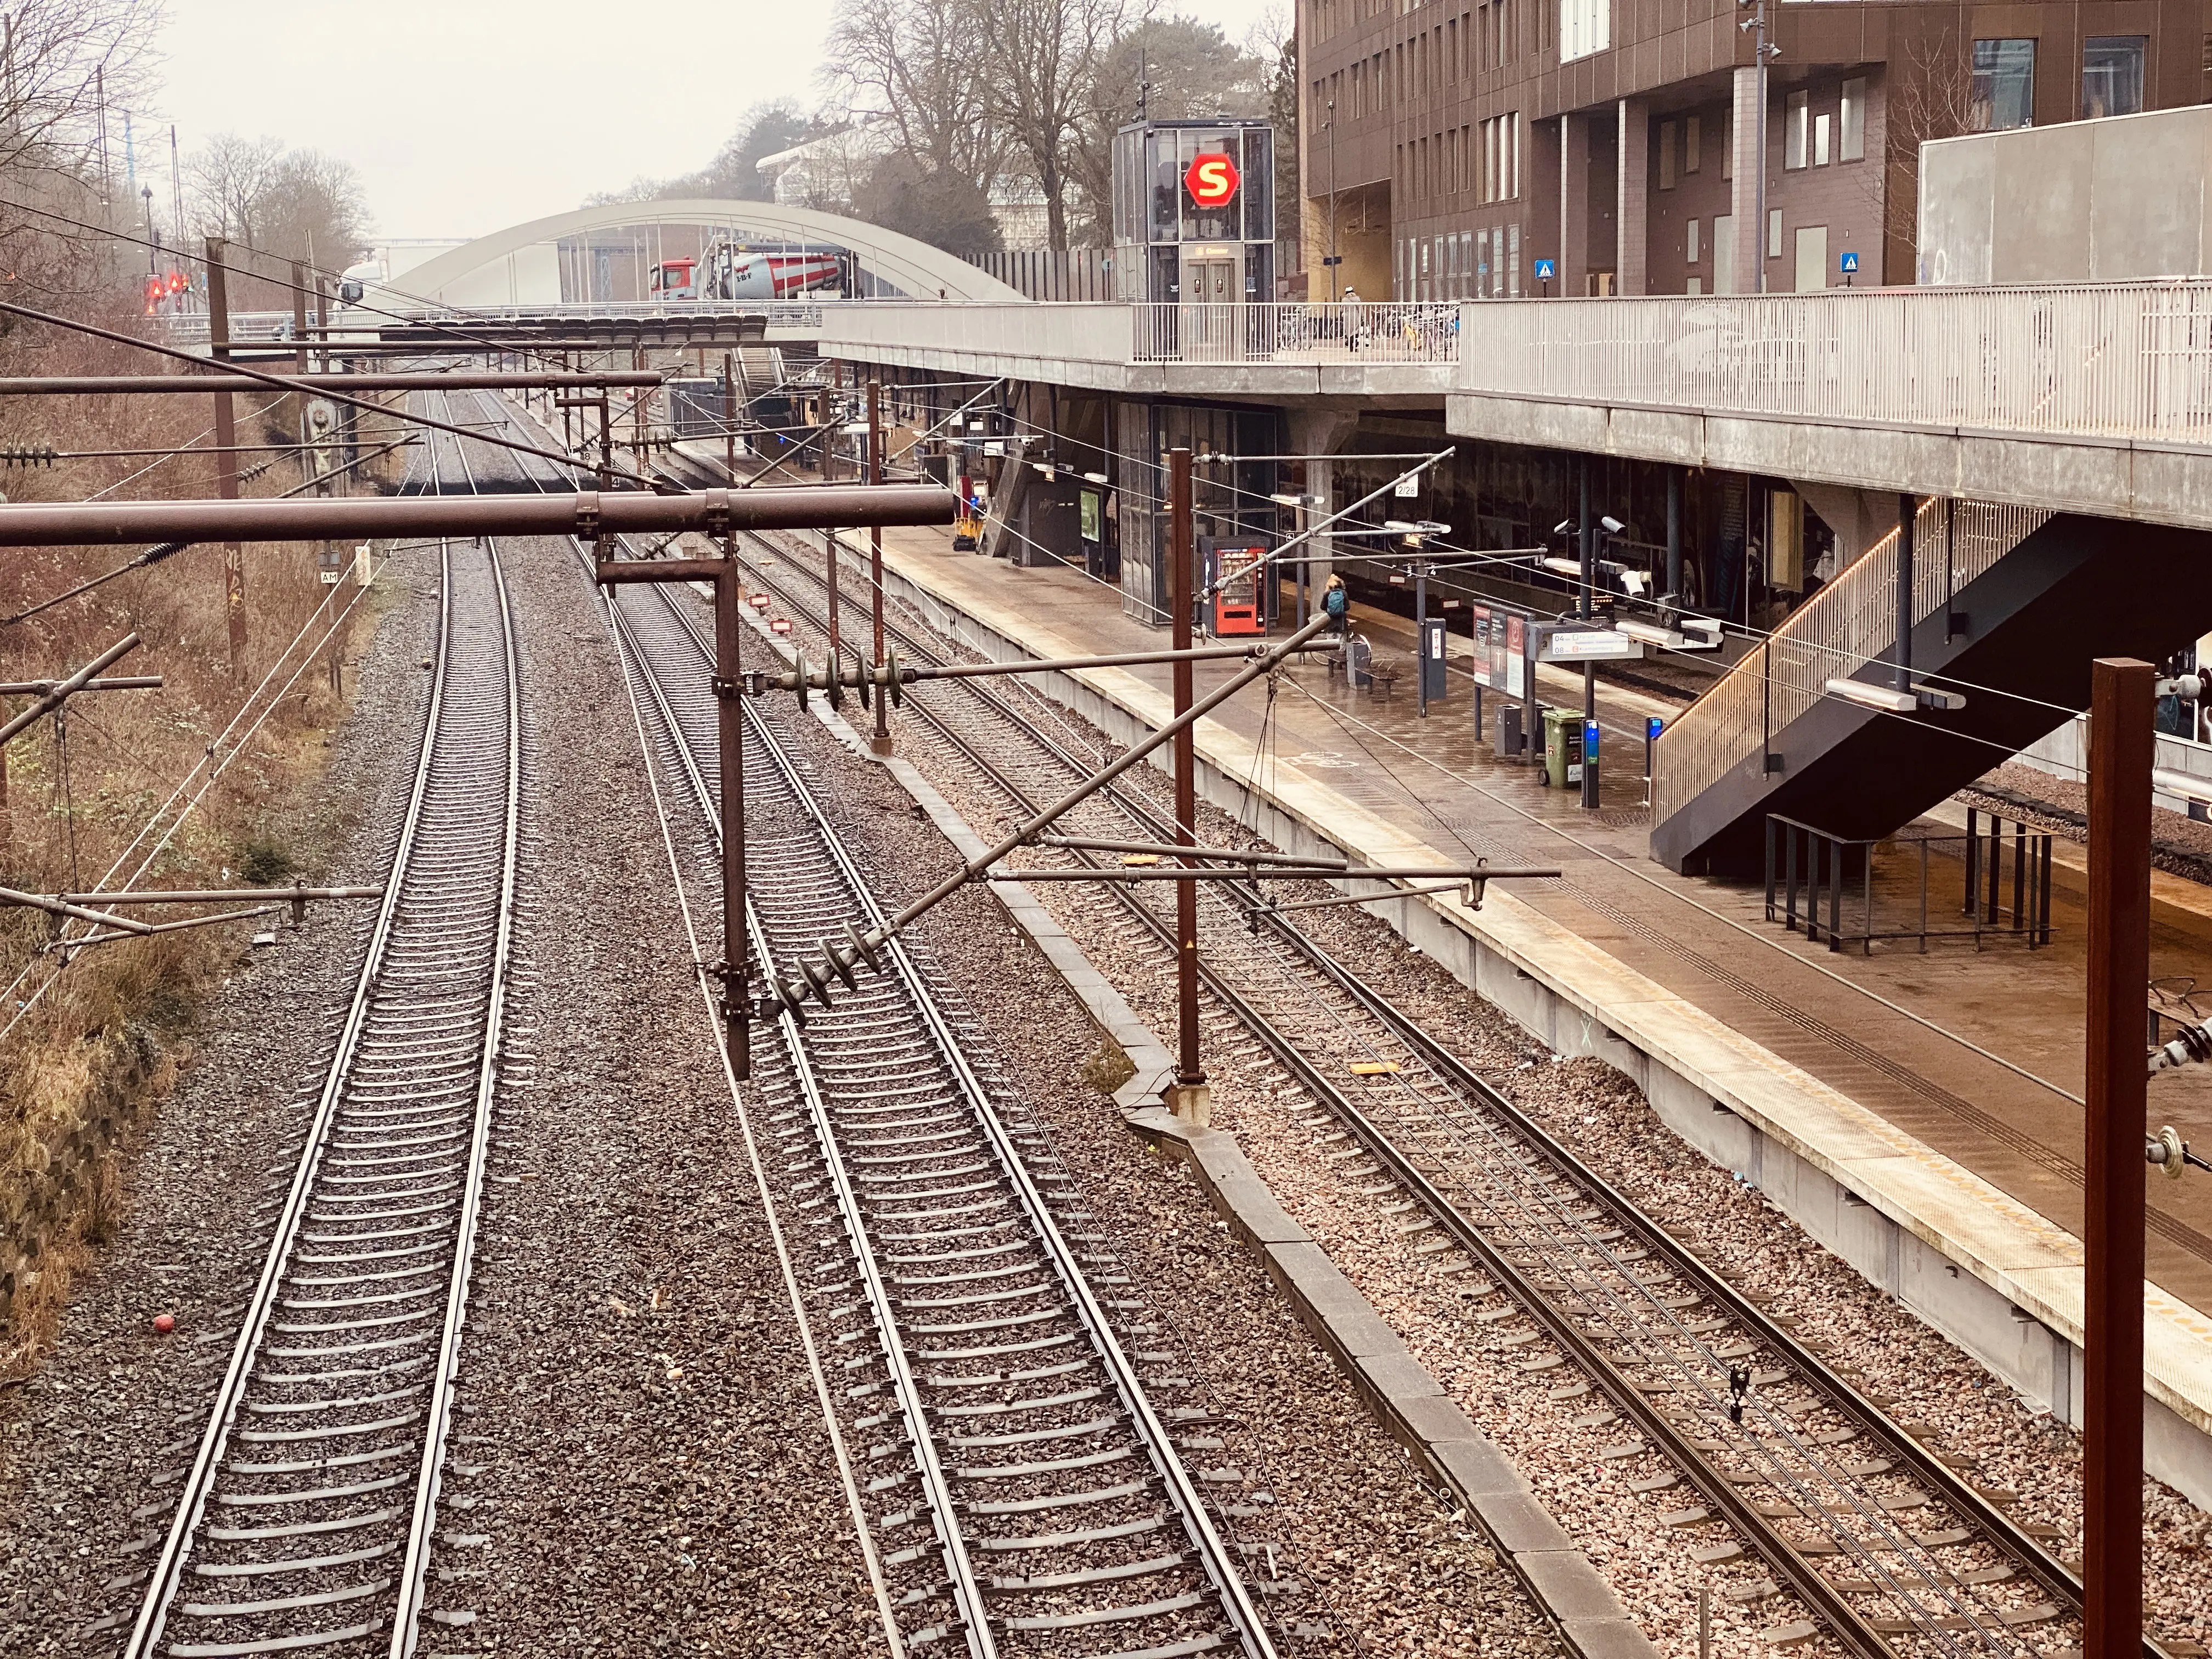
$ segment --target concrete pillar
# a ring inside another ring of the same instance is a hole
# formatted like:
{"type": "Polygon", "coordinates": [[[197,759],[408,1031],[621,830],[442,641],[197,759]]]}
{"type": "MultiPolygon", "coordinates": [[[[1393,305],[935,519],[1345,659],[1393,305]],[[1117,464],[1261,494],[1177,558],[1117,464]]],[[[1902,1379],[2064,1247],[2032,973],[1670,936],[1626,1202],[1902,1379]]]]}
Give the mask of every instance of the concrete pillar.
{"type": "Polygon", "coordinates": [[[1559,117],[1561,125],[1559,293],[1565,297],[1583,295],[1587,287],[1589,226],[1589,178],[1590,151],[1589,118],[1586,115],[1570,112],[1559,117]]]}
{"type": "MultiPolygon", "coordinates": [[[[1331,457],[1358,426],[1358,415],[1338,409],[1291,407],[1285,411],[1292,453],[1307,457],[1331,457]]],[[[1328,516],[1333,486],[1333,459],[1322,459],[1306,460],[1306,492],[1319,498],[1321,505],[1304,510],[1300,528],[1328,516]]],[[[1323,531],[1305,545],[1303,555],[1315,561],[1306,567],[1309,590],[1316,601],[1333,569],[1334,535],[1323,531]]]]}
{"type": "Polygon", "coordinates": [[[1755,66],[1743,66],[1733,70],[1731,214],[1734,226],[1734,252],[1729,292],[1746,295],[1759,292],[1765,237],[1758,207],[1759,167],[1767,137],[1765,113],[1759,108],[1759,72],[1755,66]]]}
{"type": "Polygon", "coordinates": [[[1615,293],[1624,295],[1641,295],[1647,292],[1650,117],[1647,100],[1638,97],[1619,100],[1617,131],[1615,293]]]}
{"type": "Polygon", "coordinates": [[[1847,486],[1791,480],[1791,486],[1834,532],[1838,547],[1835,570],[1838,572],[1897,526],[1895,503],[1892,492],[1856,489],[1847,486]]]}

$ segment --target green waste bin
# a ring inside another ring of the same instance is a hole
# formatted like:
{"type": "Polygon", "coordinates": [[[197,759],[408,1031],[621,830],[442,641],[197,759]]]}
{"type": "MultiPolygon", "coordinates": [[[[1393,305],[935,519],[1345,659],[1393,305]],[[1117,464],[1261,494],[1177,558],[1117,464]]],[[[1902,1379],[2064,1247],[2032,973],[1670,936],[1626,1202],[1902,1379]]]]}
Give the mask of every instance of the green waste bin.
{"type": "Polygon", "coordinates": [[[1545,781],[1547,786],[1555,788],[1580,787],[1583,774],[1583,718],[1579,710],[1554,707],[1543,709],[1544,734],[1545,781]]]}

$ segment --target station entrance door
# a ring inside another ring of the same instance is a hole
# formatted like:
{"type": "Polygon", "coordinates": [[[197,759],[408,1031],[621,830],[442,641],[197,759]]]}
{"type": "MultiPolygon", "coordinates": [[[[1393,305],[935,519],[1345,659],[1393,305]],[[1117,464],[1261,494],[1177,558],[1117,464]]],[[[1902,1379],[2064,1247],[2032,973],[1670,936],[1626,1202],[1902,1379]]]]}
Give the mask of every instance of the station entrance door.
{"type": "Polygon", "coordinates": [[[1184,264],[1182,345],[1185,358],[1236,359],[1242,322],[1241,259],[1233,257],[1188,258],[1184,264]]]}

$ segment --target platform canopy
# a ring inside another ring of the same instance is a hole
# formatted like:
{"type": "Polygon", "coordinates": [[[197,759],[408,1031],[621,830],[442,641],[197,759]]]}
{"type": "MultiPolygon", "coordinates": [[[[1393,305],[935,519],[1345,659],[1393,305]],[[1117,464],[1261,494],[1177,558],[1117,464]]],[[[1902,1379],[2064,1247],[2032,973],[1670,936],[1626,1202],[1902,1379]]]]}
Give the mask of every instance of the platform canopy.
{"type": "Polygon", "coordinates": [[[696,256],[722,233],[751,250],[846,252],[856,256],[863,291],[875,297],[1019,301],[1018,291],[955,256],[914,238],[849,217],[774,203],[694,198],[607,204],[528,222],[435,254],[425,262],[391,272],[386,294],[374,302],[399,308],[427,302],[467,307],[529,307],[644,299],[649,268],[663,260],[696,256]]]}

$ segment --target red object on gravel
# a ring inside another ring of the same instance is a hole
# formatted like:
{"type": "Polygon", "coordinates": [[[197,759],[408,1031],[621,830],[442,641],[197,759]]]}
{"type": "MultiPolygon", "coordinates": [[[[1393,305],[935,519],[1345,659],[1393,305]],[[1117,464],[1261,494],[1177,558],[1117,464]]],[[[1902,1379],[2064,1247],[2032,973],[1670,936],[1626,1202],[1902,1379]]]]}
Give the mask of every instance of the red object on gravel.
{"type": "Polygon", "coordinates": [[[162,1312],[155,1316],[152,1322],[154,1330],[159,1334],[167,1335],[173,1331],[176,1322],[174,1316],[167,1312],[162,1312]]]}

